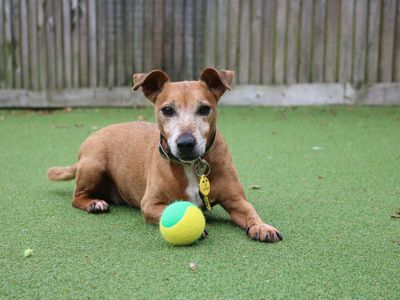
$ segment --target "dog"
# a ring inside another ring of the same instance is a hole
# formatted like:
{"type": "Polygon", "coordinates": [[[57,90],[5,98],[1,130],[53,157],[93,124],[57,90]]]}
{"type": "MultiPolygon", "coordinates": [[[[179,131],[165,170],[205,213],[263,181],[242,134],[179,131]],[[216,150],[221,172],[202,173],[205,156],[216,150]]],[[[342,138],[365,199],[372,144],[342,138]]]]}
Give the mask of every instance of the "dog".
{"type": "Polygon", "coordinates": [[[167,74],[161,70],[154,70],[148,73],[133,74],[133,91],[141,88],[144,96],[153,103],[157,120],[156,124],[145,122],[130,122],[108,126],[90,135],[79,147],[78,161],[70,167],[53,167],[48,170],[48,179],[53,180],[69,180],[75,178],[76,183],[73,195],[72,206],[93,213],[103,213],[109,211],[109,204],[127,204],[141,209],[145,222],[158,224],[161,215],[166,206],[175,199],[180,199],[190,201],[202,209],[208,209],[218,203],[227,211],[234,223],[243,228],[251,239],[266,242],[276,242],[282,240],[282,236],[276,228],[263,222],[252,205],[247,201],[227,147],[223,137],[216,127],[217,113],[217,105],[221,97],[230,87],[234,75],[234,71],[222,70],[209,67],[201,72],[199,80],[193,81],[172,82],[167,74]],[[199,193],[199,178],[205,179],[210,185],[206,193],[199,193]]]}

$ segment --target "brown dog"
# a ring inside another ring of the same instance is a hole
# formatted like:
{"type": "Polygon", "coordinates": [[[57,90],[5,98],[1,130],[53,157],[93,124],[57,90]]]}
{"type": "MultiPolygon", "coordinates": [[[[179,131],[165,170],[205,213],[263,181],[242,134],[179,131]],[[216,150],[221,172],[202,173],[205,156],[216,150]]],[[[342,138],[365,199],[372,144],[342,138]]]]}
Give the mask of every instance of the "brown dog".
{"type": "Polygon", "coordinates": [[[141,87],[144,94],[154,105],[158,125],[144,122],[132,122],[109,126],[94,133],[84,141],[79,150],[78,162],[71,167],[56,167],[48,169],[48,177],[52,180],[68,180],[76,177],[76,185],[73,197],[72,206],[93,213],[109,211],[109,203],[120,204],[124,203],[141,209],[145,220],[150,223],[158,223],[164,208],[174,199],[188,200],[205,209],[204,198],[199,192],[199,176],[205,174],[212,186],[208,197],[211,205],[220,204],[227,211],[234,222],[241,227],[247,229],[247,233],[252,239],[269,242],[275,242],[283,239],[277,229],[263,222],[253,207],[246,199],[223,137],[216,128],[217,106],[219,99],[230,86],[234,72],[207,68],[201,73],[199,81],[171,82],[167,74],[158,69],[146,74],[137,74],[133,75],[134,91],[141,87]]]}

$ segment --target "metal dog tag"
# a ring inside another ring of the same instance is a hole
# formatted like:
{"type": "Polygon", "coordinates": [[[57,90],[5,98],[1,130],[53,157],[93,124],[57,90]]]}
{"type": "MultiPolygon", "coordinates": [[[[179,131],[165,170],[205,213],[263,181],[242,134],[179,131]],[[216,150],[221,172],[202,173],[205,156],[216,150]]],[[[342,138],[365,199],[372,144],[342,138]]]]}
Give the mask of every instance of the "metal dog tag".
{"type": "Polygon", "coordinates": [[[207,176],[210,172],[210,167],[207,161],[203,159],[198,159],[194,165],[194,171],[196,175],[200,177],[201,176],[203,175],[207,176]]]}

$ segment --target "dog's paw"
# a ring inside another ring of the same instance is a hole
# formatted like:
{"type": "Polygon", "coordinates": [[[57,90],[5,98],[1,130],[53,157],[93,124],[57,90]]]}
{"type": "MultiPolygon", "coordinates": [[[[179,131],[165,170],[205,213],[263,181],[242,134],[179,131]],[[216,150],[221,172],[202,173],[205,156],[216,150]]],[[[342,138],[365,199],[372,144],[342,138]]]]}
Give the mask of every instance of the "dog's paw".
{"type": "Polygon", "coordinates": [[[90,202],[90,204],[87,209],[88,213],[104,213],[109,211],[109,206],[107,202],[103,200],[94,200],[90,202]]]}
{"type": "Polygon", "coordinates": [[[277,229],[270,225],[263,223],[262,224],[254,225],[250,227],[248,227],[246,232],[249,237],[254,240],[262,242],[266,242],[270,243],[277,242],[283,240],[283,236],[281,235],[277,229]]]}

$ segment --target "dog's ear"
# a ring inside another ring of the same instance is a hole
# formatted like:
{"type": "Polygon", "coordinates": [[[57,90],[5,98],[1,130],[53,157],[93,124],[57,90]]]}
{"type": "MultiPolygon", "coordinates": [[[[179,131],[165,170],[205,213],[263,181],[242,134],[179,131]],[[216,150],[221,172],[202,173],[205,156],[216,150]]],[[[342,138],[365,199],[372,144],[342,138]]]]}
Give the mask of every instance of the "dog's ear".
{"type": "Polygon", "coordinates": [[[165,83],[170,81],[169,77],[166,73],[161,70],[154,70],[148,73],[137,73],[133,75],[133,90],[136,90],[142,87],[143,94],[152,102],[155,103],[157,97],[161,91],[165,83]]]}
{"type": "Polygon", "coordinates": [[[229,70],[218,70],[211,67],[208,67],[202,71],[200,76],[200,80],[206,83],[208,87],[213,93],[217,98],[217,100],[223,95],[226,90],[231,90],[230,85],[233,79],[234,72],[229,70]]]}

